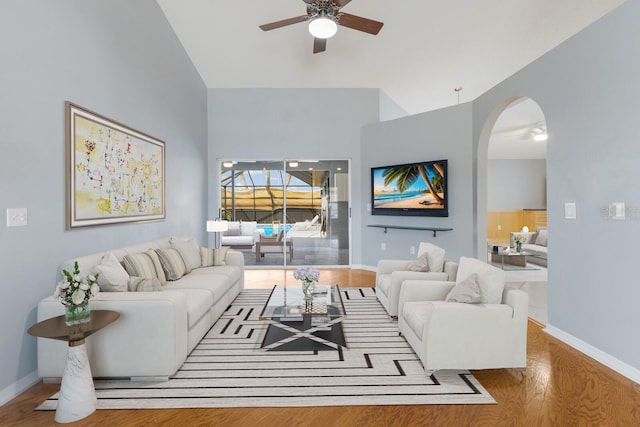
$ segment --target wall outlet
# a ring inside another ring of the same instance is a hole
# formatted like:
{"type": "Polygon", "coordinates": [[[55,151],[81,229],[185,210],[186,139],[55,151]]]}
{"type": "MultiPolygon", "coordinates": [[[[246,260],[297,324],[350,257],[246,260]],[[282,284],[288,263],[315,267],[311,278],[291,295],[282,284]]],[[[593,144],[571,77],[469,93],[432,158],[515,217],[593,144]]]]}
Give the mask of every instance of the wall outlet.
{"type": "Polygon", "coordinates": [[[381,251],[386,251],[386,243],[381,243],[381,251]]]}
{"type": "Polygon", "coordinates": [[[411,255],[415,254],[416,250],[415,246],[410,246],[409,250],[411,255]]]}
{"type": "Polygon", "coordinates": [[[497,227],[498,231],[501,231],[501,225],[498,225],[497,227]]]}

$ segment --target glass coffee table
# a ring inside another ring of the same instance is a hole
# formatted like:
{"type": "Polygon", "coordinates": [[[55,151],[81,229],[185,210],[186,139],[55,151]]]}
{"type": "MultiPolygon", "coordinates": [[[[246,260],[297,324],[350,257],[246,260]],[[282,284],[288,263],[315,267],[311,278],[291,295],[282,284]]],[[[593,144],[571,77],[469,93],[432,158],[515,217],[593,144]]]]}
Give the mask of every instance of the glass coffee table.
{"type": "Polygon", "coordinates": [[[301,285],[275,285],[258,319],[270,321],[262,343],[261,347],[270,351],[301,351],[336,350],[346,346],[341,320],[346,319],[346,314],[338,285],[316,285],[311,298],[305,298],[301,285]]]}
{"type": "Polygon", "coordinates": [[[502,251],[501,250],[496,253],[492,253],[492,261],[497,262],[500,257],[501,266],[504,271],[505,267],[505,264],[520,267],[526,267],[526,256],[530,256],[533,254],[526,251],[522,251],[518,252],[510,250],[506,250],[502,251]]]}

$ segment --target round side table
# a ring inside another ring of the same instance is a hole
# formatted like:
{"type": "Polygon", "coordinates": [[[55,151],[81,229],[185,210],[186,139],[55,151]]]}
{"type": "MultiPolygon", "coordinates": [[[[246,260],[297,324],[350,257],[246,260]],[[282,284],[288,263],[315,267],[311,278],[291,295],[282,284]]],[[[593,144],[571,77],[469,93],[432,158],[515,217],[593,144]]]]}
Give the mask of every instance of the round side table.
{"type": "Polygon", "coordinates": [[[91,312],[90,322],[70,326],[66,325],[64,315],[44,320],[30,327],[27,332],[32,336],[62,340],[68,342],[67,358],[61,384],[55,418],[55,422],[64,423],[76,421],[86,417],[96,410],[97,399],[92,376],[85,346],[85,338],[101,329],[116,320],[120,316],[118,312],[107,310],[96,310],[91,312]]]}

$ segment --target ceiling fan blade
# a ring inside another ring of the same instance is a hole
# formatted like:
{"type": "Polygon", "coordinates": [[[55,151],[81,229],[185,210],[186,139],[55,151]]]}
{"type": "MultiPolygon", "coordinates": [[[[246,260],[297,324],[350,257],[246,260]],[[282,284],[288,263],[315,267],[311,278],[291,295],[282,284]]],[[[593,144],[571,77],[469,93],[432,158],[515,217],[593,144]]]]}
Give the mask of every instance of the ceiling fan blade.
{"type": "Polygon", "coordinates": [[[259,26],[263,31],[267,31],[302,22],[306,21],[309,15],[304,15],[302,16],[294,17],[270,23],[261,25],[259,26]]]}
{"type": "Polygon", "coordinates": [[[324,52],[326,49],[327,39],[315,38],[314,39],[314,43],[313,52],[314,54],[324,52]]]}
{"type": "Polygon", "coordinates": [[[315,0],[303,0],[303,2],[305,2],[307,4],[311,4],[315,3],[315,0]]]}
{"type": "Polygon", "coordinates": [[[334,0],[333,3],[340,8],[344,7],[347,4],[351,2],[351,0],[334,0]]]}
{"type": "Polygon", "coordinates": [[[345,13],[341,13],[338,22],[339,25],[343,26],[368,33],[373,35],[377,35],[381,29],[384,24],[380,22],[365,18],[345,13]]]}

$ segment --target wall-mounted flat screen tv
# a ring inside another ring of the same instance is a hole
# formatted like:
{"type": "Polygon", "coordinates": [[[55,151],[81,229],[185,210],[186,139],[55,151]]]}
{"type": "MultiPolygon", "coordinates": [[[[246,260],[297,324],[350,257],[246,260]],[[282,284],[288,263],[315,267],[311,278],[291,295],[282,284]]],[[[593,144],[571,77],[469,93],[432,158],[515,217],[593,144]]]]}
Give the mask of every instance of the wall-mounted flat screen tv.
{"type": "Polygon", "coordinates": [[[371,197],[372,215],[378,215],[428,216],[443,217],[448,217],[447,165],[447,160],[439,160],[388,166],[375,167],[371,169],[372,190],[371,197]]]}

